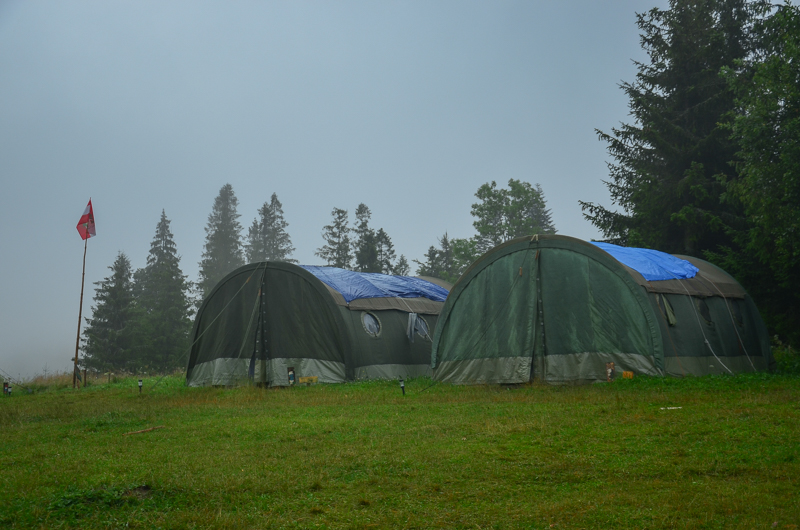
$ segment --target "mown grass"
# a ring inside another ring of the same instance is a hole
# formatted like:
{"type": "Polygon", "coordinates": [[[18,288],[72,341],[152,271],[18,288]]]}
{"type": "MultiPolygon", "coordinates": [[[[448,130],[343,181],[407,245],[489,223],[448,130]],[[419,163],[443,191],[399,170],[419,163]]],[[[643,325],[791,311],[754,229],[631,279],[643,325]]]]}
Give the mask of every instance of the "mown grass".
{"type": "Polygon", "coordinates": [[[420,379],[407,382],[405,398],[396,382],[376,382],[275,389],[241,388],[185,388],[180,377],[167,378],[153,389],[154,379],[147,379],[141,396],[133,379],[83,388],[17,395],[0,400],[0,525],[5,528],[441,528],[795,528],[800,521],[800,378],[764,375],[675,380],[639,378],[583,387],[553,387],[540,385],[456,387],[420,379]],[[164,425],[163,429],[125,436],[129,432],[164,425]]]}

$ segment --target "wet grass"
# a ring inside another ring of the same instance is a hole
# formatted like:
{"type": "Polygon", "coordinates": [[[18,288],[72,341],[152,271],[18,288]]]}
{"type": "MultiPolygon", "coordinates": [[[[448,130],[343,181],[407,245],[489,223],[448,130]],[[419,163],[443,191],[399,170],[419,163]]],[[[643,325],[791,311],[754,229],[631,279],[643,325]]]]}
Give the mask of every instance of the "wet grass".
{"type": "Polygon", "coordinates": [[[0,525],[7,528],[563,528],[795,528],[800,519],[800,378],[764,375],[677,380],[640,378],[584,387],[518,386],[453,387],[420,379],[406,382],[406,397],[394,381],[273,389],[185,388],[180,377],[166,378],[154,390],[150,378],[139,396],[135,380],[0,398],[0,471],[0,525]],[[160,425],[162,429],[126,435],[160,425]]]}

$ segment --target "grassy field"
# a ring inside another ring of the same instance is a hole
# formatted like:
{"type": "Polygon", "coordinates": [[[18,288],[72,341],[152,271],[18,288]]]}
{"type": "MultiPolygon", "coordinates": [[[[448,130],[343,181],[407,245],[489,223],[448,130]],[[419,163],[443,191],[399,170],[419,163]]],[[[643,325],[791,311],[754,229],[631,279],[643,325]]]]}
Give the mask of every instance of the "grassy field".
{"type": "Polygon", "coordinates": [[[14,395],[0,399],[0,525],[4,528],[603,528],[796,528],[800,521],[800,378],[766,375],[675,380],[639,378],[581,387],[518,386],[453,387],[420,379],[407,382],[405,398],[396,382],[376,382],[275,389],[239,388],[186,389],[180,377],[167,378],[152,390],[154,379],[147,379],[141,396],[134,380],[27,394],[16,389],[14,395]],[[163,426],[137,435],[124,433],[163,426]]]}

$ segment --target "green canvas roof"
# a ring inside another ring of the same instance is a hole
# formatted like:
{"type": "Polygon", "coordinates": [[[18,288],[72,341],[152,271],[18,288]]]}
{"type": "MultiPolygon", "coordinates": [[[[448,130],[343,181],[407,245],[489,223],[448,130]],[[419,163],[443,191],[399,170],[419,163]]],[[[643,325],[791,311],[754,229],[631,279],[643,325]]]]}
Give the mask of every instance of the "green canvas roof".
{"type": "Polygon", "coordinates": [[[698,375],[767,369],[771,361],[767,332],[754,304],[742,287],[729,275],[712,264],[696,258],[682,257],[700,269],[694,279],[649,281],[596,246],[577,239],[558,235],[541,235],[511,240],[487,252],[466,271],[450,292],[434,335],[432,359],[435,379],[460,383],[520,383],[536,378],[553,383],[607,380],[607,368],[613,366],[612,376],[624,371],[649,375],[698,375]]]}

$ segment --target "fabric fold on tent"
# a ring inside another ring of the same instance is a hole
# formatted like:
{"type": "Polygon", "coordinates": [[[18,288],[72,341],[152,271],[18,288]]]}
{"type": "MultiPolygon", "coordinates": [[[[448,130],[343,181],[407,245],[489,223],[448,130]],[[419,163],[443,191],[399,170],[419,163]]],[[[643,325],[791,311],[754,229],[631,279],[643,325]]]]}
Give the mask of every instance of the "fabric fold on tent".
{"type": "Polygon", "coordinates": [[[699,270],[696,266],[687,261],[666,253],[651,249],[623,247],[612,244],[600,242],[590,242],[595,246],[605,251],[621,263],[640,273],[648,281],[660,281],[665,280],[688,279],[695,277],[699,270]]]}
{"type": "Polygon", "coordinates": [[[437,302],[444,302],[448,294],[448,290],[425,280],[419,278],[403,276],[392,276],[376,273],[361,273],[333,267],[301,266],[331,288],[341,293],[347,303],[360,299],[392,297],[397,298],[425,298],[437,302]]]}

